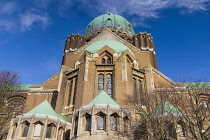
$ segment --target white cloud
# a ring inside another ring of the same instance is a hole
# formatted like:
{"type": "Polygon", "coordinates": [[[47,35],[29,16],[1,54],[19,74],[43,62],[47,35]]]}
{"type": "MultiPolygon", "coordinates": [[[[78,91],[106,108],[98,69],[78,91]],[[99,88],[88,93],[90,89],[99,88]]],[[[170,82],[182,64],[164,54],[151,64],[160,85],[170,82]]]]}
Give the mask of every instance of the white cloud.
{"type": "Polygon", "coordinates": [[[17,6],[18,5],[14,2],[0,2],[0,15],[2,15],[6,14],[6,15],[10,14],[14,12],[17,6]]]}
{"type": "Polygon", "coordinates": [[[31,13],[25,13],[27,14],[23,14],[20,18],[21,29],[24,30],[30,30],[33,25],[37,23],[41,24],[42,26],[46,26],[48,24],[49,20],[47,16],[40,15],[31,13]]]}
{"type": "Polygon", "coordinates": [[[14,26],[15,28],[15,24],[12,22],[8,20],[0,19],[0,30],[4,30],[9,31],[13,29],[14,26]]]}
{"type": "Polygon", "coordinates": [[[129,16],[130,20],[135,27],[139,25],[144,26],[144,19],[150,19],[162,17],[161,12],[166,9],[179,9],[181,13],[188,14],[198,11],[203,11],[208,10],[210,4],[210,0],[90,0],[92,1],[86,0],[76,0],[78,1],[70,0],[39,0],[29,1],[22,3],[16,1],[8,0],[2,1],[0,1],[0,30],[3,31],[28,31],[37,25],[43,27],[48,26],[50,18],[46,15],[50,15],[57,13],[57,15],[64,17],[70,17],[73,12],[75,15],[78,10],[86,11],[90,16],[94,17],[98,15],[107,13],[110,9],[112,13],[113,13],[125,16],[129,16]],[[136,17],[132,19],[133,15],[136,17]]]}
{"type": "MultiPolygon", "coordinates": [[[[108,0],[104,1],[94,0],[91,2],[84,0],[79,0],[82,6],[79,7],[85,7],[86,11],[90,13],[90,9],[95,9],[102,14],[106,13],[109,9],[113,13],[114,13],[122,15],[136,16],[140,18],[134,18],[137,19],[134,24],[139,25],[144,19],[157,18],[161,17],[161,12],[166,9],[173,8],[180,9],[181,14],[182,13],[192,13],[192,12],[208,10],[208,7],[210,3],[210,0],[128,0],[122,0],[118,1],[108,0]]],[[[95,10],[93,14],[96,13],[95,10]]]]}

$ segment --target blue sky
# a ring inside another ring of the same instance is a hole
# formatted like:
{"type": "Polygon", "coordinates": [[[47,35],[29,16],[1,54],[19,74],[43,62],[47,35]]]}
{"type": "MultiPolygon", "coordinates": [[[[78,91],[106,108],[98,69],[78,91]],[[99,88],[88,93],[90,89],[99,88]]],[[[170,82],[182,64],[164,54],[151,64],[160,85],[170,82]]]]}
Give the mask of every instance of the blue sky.
{"type": "Polygon", "coordinates": [[[90,0],[33,0],[0,0],[0,69],[10,69],[16,71],[22,76],[22,80],[24,84],[40,84],[59,70],[66,37],[71,34],[84,34],[85,29],[89,22],[95,17],[107,13],[110,9],[112,13],[120,15],[129,20],[134,27],[136,33],[145,31],[153,35],[159,70],[173,80],[179,80],[186,76],[199,78],[203,80],[209,79],[210,73],[210,16],[210,0],[129,0],[131,1],[123,0],[90,0]]]}

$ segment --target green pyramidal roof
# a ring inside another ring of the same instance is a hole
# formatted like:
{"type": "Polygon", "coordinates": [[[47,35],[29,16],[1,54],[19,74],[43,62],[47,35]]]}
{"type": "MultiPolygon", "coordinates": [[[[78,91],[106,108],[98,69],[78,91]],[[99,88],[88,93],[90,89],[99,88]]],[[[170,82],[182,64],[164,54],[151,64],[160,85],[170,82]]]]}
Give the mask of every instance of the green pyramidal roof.
{"type": "Polygon", "coordinates": [[[26,113],[27,114],[43,114],[52,116],[57,117],[67,122],[69,122],[68,118],[67,118],[64,116],[60,114],[56,113],[47,100],[44,101],[37,106],[33,108],[33,109],[26,113]]]}
{"type": "Polygon", "coordinates": [[[105,104],[118,105],[105,91],[100,92],[92,101],[91,101],[86,105],[100,104],[105,104]]]}
{"type": "Polygon", "coordinates": [[[85,35],[94,30],[95,29],[99,28],[100,27],[111,26],[123,28],[129,31],[134,34],[134,30],[132,26],[128,20],[121,16],[115,14],[109,13],[102,15],[97,17],[90,22],[87,27],[85,33],[85,35]]]}
{"type": "Polygon", "coordinates": [[[99,50],[105,46],[107,46],[113,50],[118,53],[120,53],[126,50],[128,50],[133,56],[135,59],[135,55],[133,53],[127,46],[120,42],[114,40],[106,39],[108,40],[103,40],[97,41],[91,44],[87,47],[85,49],[81,54],[85,51],[87,51],[93,54],[97,52],[99,50]]]}
{"type": "Polygon", "coordinates": [[[157,105],[157,106],[151,114],[153,117],[153,115],[157,115],[167,113],[177,114],[181,114],[181,112],[175,107],[168,102],[166,101],[161,101],[160,104],[157,105]]]}

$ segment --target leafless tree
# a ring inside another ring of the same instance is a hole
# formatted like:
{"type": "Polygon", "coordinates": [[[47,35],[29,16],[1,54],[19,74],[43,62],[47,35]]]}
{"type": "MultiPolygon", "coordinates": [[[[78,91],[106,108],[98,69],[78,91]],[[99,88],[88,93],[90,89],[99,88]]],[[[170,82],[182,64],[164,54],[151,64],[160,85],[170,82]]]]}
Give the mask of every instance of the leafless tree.
{"type": "Polygon", "coordinates": [[[138,102],[139,99],[135,99],[133,95],[125,95],[125,100],[130,108],[132,108],[135,112],[136,124],[133,128],[134,138],[137,139],[153,139],[158,140],[177,139],[178,136],[184,137],[188,139],[205,140],[210,139],[210,127],[209,123],[210,117],[210,108],[209,104],[210,100],[210,86],[208,82],[203,82],[197,81],[195,82],[185,82],[181,83],[177,86],[174,85],[170,87],[167,87],[163,85],[155,90],[154,92],[145,94],[144,101],[143,103],[138,102]]]}
{"type": "Polygon", "coordinates": [[[125,95],[125,100],[129,107],[131,107],[134,111],[134,112],[136,123],[132,128],[134,129],[132,131],[134,139],[138,140],[142,139],[143,140],[147,139],[156,140],[164,140],[175,139],[176,135],[174,134],[175,130],[175,126],[174,124],[177,120],[176,118],[178,110],[174,108],[170,108],[172,105],[169,108],[168,105],[170,105],[167,101],[168,98],[171,98],[167,95],[168,96],[161,94],[156,94],[154,93],[156,92],[148,94],[143,94],[145,95],[143,104],[141,104],[131,95],[125,95]]]}
{"type": "Polygon", "coordinates": [[[195,82],[187,83],[183,83],[185,84],[185,88],[176,89],[176,93],[170,101],[181,111],[183,122],[183,124],[185,128],[188,133],[188,137],[192,139],[201,140],[206,140],[210,139],[210,127],[209,123],[210,115],[210,87],[208,82],[204,82],[196,81],[195,82]]]}
{"type": "Polygon", "coordinates": [[[0,71],[0,133],[2,133],[2,130],[6,123],[11,119],[12,115],[11,113],[13,108],[12,109],[8,102],[9,97],[10,97],[15,94],[16,94],[16,92],[21,90],[21,83],[20,76],[15,72],[11,70],[7,70],[5,69],[0,71]]]}

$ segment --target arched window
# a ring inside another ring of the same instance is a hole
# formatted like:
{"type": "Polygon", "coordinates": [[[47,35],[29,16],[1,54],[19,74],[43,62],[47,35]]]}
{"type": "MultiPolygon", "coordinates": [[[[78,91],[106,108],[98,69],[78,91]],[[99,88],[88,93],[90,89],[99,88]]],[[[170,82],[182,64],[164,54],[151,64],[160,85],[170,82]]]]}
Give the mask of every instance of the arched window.
{"type": "Polygon", "coordinates": [[[104,75],[103,74],[99,74],[98,77],[98,93],[100,93],[103,89],[104,91],[104,75]]]}
{"type": "Polygon", "coordinates": [[[174,124],[169,122],[166,122],[165,128],[165,132],[167,136],[175,139],[176,137],[176,132],[174,124]]]}
{"type": "Polygon", "coordinates": [[[55,125],[53,124],[48,124],[47,127],[46,138],[52,138],[54,133],[55,127],[55,125]]]}
{"type": "Polygon", "coordinates": [[[112,54],[107,51],[106,51],[101,54],[100,55],[101,64],[111,64],[112,62],[113,57],[112,54]]]}
{"type": "Polygon", "coordinates": [[[27,137],[28,132],[30,124],[30,123],[26,121],[25,123],[24,121],[24,125],[23,123],[24,127],[23,130],[22,137],[27,137]]]}
{"type": "Polygon", "coordinates": [[[106,77],[106,93],[110,96],[112,96],[112,75],[111,74],[107,74],[106,77]]]}
{"type": "Polygon", "coordinates": [[[42,130],[42,125],[44,125],[40,122],[36,122],[38,123],[35,123],[34,132],[33,133],[33,137],[40,137],[42,130]]]}
{"type": "Polygon", "coordinates": [[[137,99],[137,93],[136,82],[136,78],[133,78],[133,90],[134,100],[136,103],[137,99]]]}
{"type": "Polygon", "coordinates": [[[63,137],[64,130],[61,126],[58,131],[58,140],[63,140],[63,139],[64,135],[63,137]]]}
{"type": "Polygon", "coordinates": [[[106,61],[104,57],[102,60],[102,64],[106,64],[106,61]]]}
{"type": "Polygon", "coordinates": [[[184,125],[185,125],[183,121],[179,121],[177,125],[177,135],[181,137],[185,137],[186,135],[186,131],[184,125]]]}
{"type": "Polygon", "coordinates": [[[117,117],[115,115],[111,115],[110,118],[110,130],[115,131],[117,130],[117,117]]]}
{"type": "Polygon", "coordinates": [[[138,80],[138,84],[140,97],[140,103],[143,104],[143,99],[144,101],[143,96],[143,85],[141,80],[138,80]]]}
{"type": "Polygon", "coordinates": [[[76,117],[75,120],[74,132],[74,136],[78,135],[77,134],[78,124],[78,117],[76,117]]]}
{"type": "Polygon", "coordinates": [[[91,129],[91,115],[87,114],[86,113],[85,119],[86,117],[86,131],[90,131],[91,129]]]}
{"type": "Polygon", "coordinates": [[[105,130],[105,115],[103,114],[99,114],[97,117],[97,129],[100,130],[105,130]]]}
{"type": "Polygon", "coordinates": [[[123,118],[124,128],[124,133],[128,133],[129,125],[129,119],[126,117],[123,118]]]}
{"type": "Polygon", "coordinates": [[[65,138],[62,140],[69,140],[70,138],[70,129],[66,130],[65,134],[65,138]]]}
{"type": "Polygon", "coordinates": [[[111,64],[111,59],[109,57],[107,60],[107,64],[111,64]]]}

